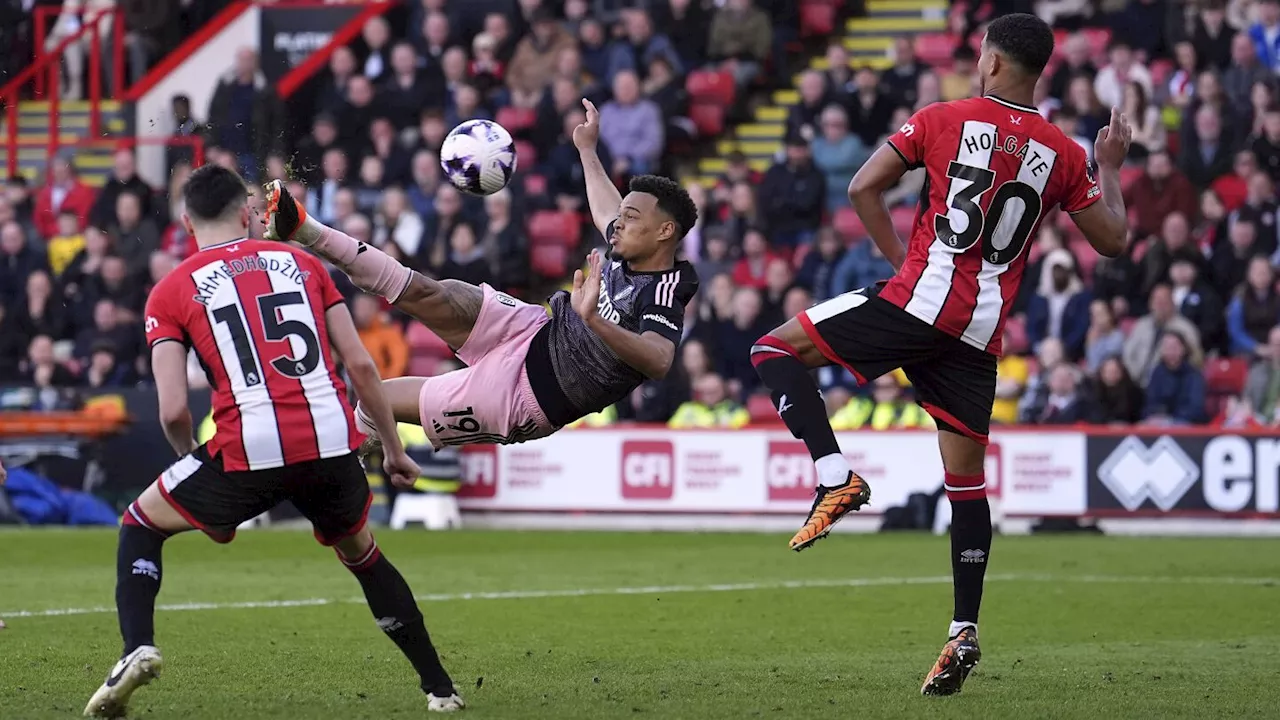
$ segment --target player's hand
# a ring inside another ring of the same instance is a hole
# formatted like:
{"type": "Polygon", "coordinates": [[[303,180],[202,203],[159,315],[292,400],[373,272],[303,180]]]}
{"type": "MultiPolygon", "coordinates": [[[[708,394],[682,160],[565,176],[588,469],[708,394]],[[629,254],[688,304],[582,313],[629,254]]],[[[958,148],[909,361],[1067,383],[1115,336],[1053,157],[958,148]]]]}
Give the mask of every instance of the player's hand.
{"type": "Polygon", "coordinates": [[[575,312],[585,321],[589,321],[598,311],[597,307],[601,289],[603,259],[601,254],[598,250],[593,250],[587,257],[588,271],[585,275],[581,269],[575,271],[571,299],[571,304],[575,312]]]}
{"type": "Polygon", "coordinates": [[[1099,167],[1105,167],[1117,170],[1122,166],[1127,156],[1132,138],[1132,129],[1128,122],[1127,117],[1117,109],[1113,107],[1109,125],[1099,130],[1095,143],[1094,157],[1099,167]]]}
{"type": "Polygon", "coordinates": [[[580,152],[594,152],[598,143],[600,128],[598,110],[592,102],[584,98],[582,102],[585,112],[586,120],[583,124],[579,124],[573,131],[572,138],[575,145],[580,152]]]}
{"type": "Polygon", "coordinates": [[[402,450],[392,452],[384,447],[384,456],[383,468],[387,476],[395,487],[402,488],[411,488],[420,476],[420,467],[402,450]]]}

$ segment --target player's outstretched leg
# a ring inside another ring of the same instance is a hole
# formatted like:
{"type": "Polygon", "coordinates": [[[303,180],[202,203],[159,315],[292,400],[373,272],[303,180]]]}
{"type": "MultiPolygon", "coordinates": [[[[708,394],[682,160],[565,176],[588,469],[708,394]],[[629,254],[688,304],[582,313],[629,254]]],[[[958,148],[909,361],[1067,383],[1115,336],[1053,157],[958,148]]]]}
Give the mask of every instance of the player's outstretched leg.
{"type": "Polygon", "coordinates": [[[985,448],[975,440],[943,429],[938,436],[945,469],[945,490],[952,508],[950,539],[954,594],[954,611],[948,634],[949,640],[924,682],[921,692],[926,695],[951,695],[959,692],[968,676],[981,657],[978,641],[977,622],[993,534],[990,509],[985,490],[984,472],[985,448]]]}
{"type": "Polygon", "coordinates": [[[849,512],[858,510],[870,500],[870,489],[866,482],[854,472],[841,452],[829,422],[819,390],[810,373],[810,368],[826,365],[827,361],[812,343],[797,320],[793,319],[757,340],[751,350],[751,359],[759,376],[770,391],[780,417],[794,436],[804,441],[816,465],[819,483],[814,503],[804,525],[789,542],[794,551],[803,550],[828,534],[836,522],[849,512]]]}
{"type": "Polygon", "coordinates": [[[463,709],[465,705],[440,661],[411,590],[401,574],[382,554],[369,529],[365,527],[355,535],[337,543],[335,548],[341,561],[360,583],[377,624],[409,660],[420,676],[421,687],[428,696],[428,711],[451,712],[463,709]]]}
{"type": "Polygon", "coordinates": [[[455,350],[461,348],[468,338],[483,305],[484,293],[481,288],[456,280],[437,281],[415,272],[396,261],[374,246],[360,242],[311,218],[301,204],[290,195],[279,180],[266,184],[265,236],[269,239],[296,242],[313,250],[330,261],[347,274],[355,285],[364,291],[387,298],[401,310],[423,323],[455,350]]]}
{"type": "Polygon", "coordinates": [[[128,507],[122,519],[118,545],[116,598],[119,624],[124,643],[122,655],[103,684],[93,695],[83,712],[86,717],[111,718],[124,717],[131,694],[158,677],[164,661],[154,641],[154,604],[161,585],[163,543],[174,533],[191,527],[170,508],[156,503],[164,503],[154,485],[128,507]]]}

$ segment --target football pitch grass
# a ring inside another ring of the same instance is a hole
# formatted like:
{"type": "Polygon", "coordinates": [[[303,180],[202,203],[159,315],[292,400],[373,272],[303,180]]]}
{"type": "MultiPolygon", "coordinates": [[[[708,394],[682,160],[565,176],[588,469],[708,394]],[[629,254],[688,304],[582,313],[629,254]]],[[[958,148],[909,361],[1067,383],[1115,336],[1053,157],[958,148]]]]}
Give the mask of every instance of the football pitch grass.
{"type": "MultiPolygon", "coordinates": [[[[383,531],[378,542],[415,589],[441,654],[469,705],[462,718],[1039,718],[1259,718],[1280,716],[1280,543],[1273,539],[1142,539],[1099,537],[996,537],[982,617],[983,660],[959,697],[921,698],[918,687],[942,645],[951,609],[947,539],[921,535],[838,535],[801,554],[790,553],[781,535],[383,531]]],[[[130,717],[185,720],[410,718],[428,715],[411,669],[373,623],[354,579],[304,532],[247,531],[227,548],[192,533],[167,542],[156,637],[167,662],[161,679],[135,695],[130,717]]],[[[113,531],[0,531],[0,616],[10,627],[0,632],[0,719],[17,720],[76,717],[120,653],[113,607],[115,535],[113,531]]]]}

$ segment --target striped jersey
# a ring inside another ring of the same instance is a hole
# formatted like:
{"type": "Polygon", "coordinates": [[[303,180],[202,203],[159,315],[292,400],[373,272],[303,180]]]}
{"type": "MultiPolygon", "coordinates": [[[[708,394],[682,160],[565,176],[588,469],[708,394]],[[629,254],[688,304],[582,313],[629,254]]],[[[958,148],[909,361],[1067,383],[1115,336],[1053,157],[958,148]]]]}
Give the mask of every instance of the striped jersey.
{"type": "Polygon", "coordinates": [[[211,455],[221,454],[223,467],[230,471],[259,470],[344,455],[357,448],[364,437],[356,429],[344,382],[339,377],[332,356],[324,313],[344,300],[319,260],[303,251],[278,243],[247,239],[204,248],[187,259],[155,286],[147,301],[145,327],[150,346],[171,340],[195,350],[213,389],[213,419],[217,429],[207,446],[211,455]]]}
{"type": "MultiPolygon", "coordinates": [[[[560,426],[614,404],[628,395],[646,379],[644,375],[624,362],[591,330],[571,306],[570,293],[561,290],[550,299],[552,318],[536,337],[526,361],[532,388],[552,424],[560,426]]],[[[692,265],[681,260],[670,270],[646,272],[632,270],[624,260],[608,258],[602,272],[601,292],[597,307],[600,317],[634,333],[656,332],[679,346],[683,334],[684,308],[697,290],[698,278],[692,265]]]]}
{"type": "Polygon", "coordinates": [[[1021,281],[1028,254],[1026,250],[1044,216],[1057,205],[1070,214],[1083,211],[1102,197],[1082,147],[1040,116],[1034,108],[987,96],[930,105],[913,115],[888,141],[910,168],[925,167],[926,179],[903,266],[878,295],[923,321],[981,350],[1000,355],[1004,322],[1021,281]]]}

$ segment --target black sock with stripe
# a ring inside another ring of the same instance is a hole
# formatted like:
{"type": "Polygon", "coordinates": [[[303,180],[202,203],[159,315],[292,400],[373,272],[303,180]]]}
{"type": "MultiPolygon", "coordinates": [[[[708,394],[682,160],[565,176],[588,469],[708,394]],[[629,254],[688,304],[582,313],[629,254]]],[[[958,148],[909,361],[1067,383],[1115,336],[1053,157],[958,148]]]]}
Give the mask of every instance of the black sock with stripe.
{"type": "Polygon", "coordinates": [[[983,475],[961,476],[947,473],[945,483],[946,493],[951,505],[952,514],[950,536],[954,591],[953,636],[961,624],[977,624],[985,577],[993,535],[990,507],[986,495],[983,475]]]}
{"type": "Polygon", "coordinates": [[[116,597],[119,626],[124,643],[123,656],[144,645],[154,645],[154,620],[155,602],[161,586],[163,544],[169,536],[140,524],[130,512],[126,512],[119,534],[116,597]]]}
{"type": "Polygon", "coordinates": [[[410,588],[400,573],[382,554],[375,544],[365,557],[352,561],[339,557],[360,583],[369,606],[379,627],[398,647],[419,674],[423,691],[446,698],[454,692],[452,680],[443,666],[433,645],[422,615],[410,588]]]}

